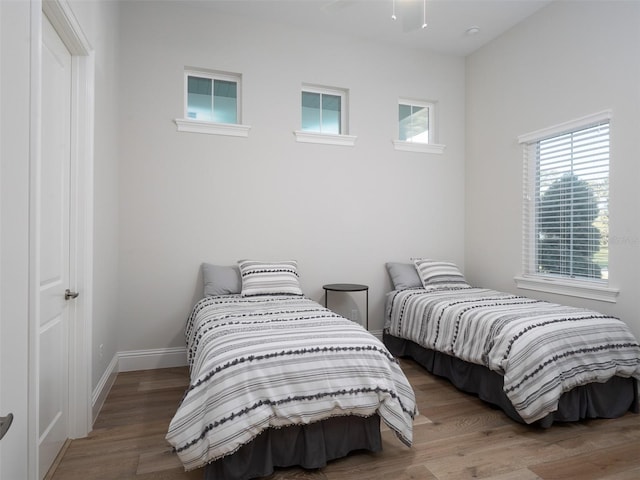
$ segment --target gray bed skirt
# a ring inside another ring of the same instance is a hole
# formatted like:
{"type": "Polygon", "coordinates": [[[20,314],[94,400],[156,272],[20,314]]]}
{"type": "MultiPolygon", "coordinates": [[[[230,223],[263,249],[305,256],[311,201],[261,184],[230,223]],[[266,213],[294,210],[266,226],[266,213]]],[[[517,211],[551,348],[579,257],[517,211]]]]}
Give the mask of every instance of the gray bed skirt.
{"type": "MultiPolygon", "coordinates": [[[[411,341],[395,337],[383,332],[383,342],[394,356],[412,358],[431,373],[448,379],[455,386],[462,391],[474,394],[483,400],[500,408],[512,419],[521,423],[525,423],[516,411],[503,390],[503,376],[483,366],[466,362],[452,356],[424,348],[411,341]]],[[[632,378],[614,377],[604,383],[594,383],[578,387],[566,393],[560,398],[558,410],[537,421],[533,424],[547,429],[555,422],[570,422],[590,418],[614,418],[624,415],[628,410],[638,414],[640,410],[636,380],[632,378]]]]}
{"type": "Polygon", "coordinates": [[[274,472],[275,467],[300,466],[307,469],[315,469],[325,466],[329,461],[346,456],[352,451],[363,450],[378,452],[382,450],[379,415],[374,415],[369,417],[348,416],[334,417],[308,425],[283,427],[278,429],[268,429],[257,437],[250,443],[242,447],[235,453],[211,463],[205,466],[204,480],[244,480],[267,476],[274,472]]]}

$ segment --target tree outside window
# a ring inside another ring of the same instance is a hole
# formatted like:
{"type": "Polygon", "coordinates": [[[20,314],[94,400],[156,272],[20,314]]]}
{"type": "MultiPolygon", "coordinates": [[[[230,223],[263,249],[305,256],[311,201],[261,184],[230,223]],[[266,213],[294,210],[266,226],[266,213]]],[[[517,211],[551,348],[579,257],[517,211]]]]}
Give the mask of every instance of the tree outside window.
{"type": "Polygon", "coordinates": [[[538,266],[540,273],[567,275],[571,277],[601,278],[602,274],[600,266],[593,259],[601,248],[601,232],[594,224],[599,215],[598,199],[590,185],[573,174],[564,174],[549,187],[541,196],[538,211],[538,266]]]}

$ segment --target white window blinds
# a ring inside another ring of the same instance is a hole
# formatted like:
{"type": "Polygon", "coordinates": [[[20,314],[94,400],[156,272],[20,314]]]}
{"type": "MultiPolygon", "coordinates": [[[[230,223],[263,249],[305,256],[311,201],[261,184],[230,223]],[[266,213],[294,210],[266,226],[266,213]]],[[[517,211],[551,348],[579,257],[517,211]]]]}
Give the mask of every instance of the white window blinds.
{"type": "Polygon", "coordinates": [[[607,282],[608,276],[608,253],[609,213],[608,209],[609,187],[609,123],[610,113],[606,113],[521,137],[520,141],[524,144],[524,189],[525,195],[524,210],[523,261],[525,275],[552,276],[583,280],[607,282]]]}

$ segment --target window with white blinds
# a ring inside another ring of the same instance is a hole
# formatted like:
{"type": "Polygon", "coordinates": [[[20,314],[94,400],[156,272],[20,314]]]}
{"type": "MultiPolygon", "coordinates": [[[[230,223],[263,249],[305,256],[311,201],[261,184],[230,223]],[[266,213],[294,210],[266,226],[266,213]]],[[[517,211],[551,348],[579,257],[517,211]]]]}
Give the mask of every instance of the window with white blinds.
{"type": "Polygon", "coordinates": [[[603,113],[520,137],[520,142],[524,144],[524,227],[523,266],[525,275],[571,279],[606,284],[608,280],[609,192],[610,112],[603,113]]]}

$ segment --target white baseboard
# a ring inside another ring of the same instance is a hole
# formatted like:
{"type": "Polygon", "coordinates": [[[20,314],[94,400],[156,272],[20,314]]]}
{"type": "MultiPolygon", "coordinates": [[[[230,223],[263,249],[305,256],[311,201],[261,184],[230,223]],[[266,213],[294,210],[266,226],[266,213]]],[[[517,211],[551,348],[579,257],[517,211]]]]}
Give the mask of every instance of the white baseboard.
{"type": "Polygon", "coordinates": [[[112,359],[97,385],[92,394],[92,423],[94,423],[114,383],[118,373],[122,372],[163,368],[167,368],[187,365],[187,356],[185,347],[176,347],[172,348],[144,350],[118,352],[112,359]]]}
{"type": "Polygon", "coordinates": [[[118,355],[116,354],[111,361],[108,366],[97,385],[92,394],[92,426],[96,420],[109,392],[115,381],[118,371],[118,355]]]}
{"type": "Polygon", "coordinates": [[[187,366],[187,359],[186,348],[182,347],[174,347],[172,348],[154,349],[146,350],[126,351],[118,353],[118,359],[119,371],[123,372],[139,370],[145,370],[183,366],[187,366]]]}

